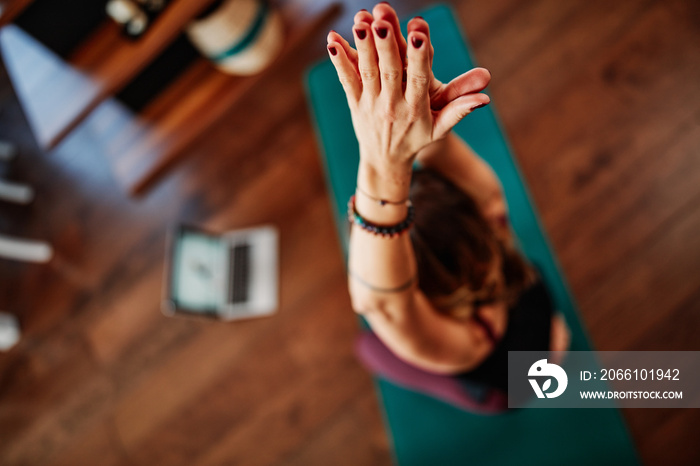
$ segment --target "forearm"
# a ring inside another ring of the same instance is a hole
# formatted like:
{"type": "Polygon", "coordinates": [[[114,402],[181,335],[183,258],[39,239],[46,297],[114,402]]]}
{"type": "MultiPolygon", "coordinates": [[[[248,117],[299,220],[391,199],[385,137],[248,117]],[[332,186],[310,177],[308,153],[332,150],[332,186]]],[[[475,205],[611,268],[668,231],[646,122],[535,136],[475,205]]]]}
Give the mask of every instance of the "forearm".
{"type": "Polygon", "coordinates": [[[401,359],[421,369],[436,373],[451,374],[473,369],[487,356],[491,349],[491,344],[478,323],[454,319],[436,312],[423,293],[416,290],[408,314],[410,318],[395,322],[389,321],[386,315],[381,312],[370,313],[365,316],[375,334],[401,359]]]}
{"type": "MultiPolygon", "coordinates": [[[[349,251],[350,291],[355,309],[361,312],[382,311],[395,320],[407,318],[405,310],[409,309],[415,284],[416,268],[414,252],[407,231],[390,239],[367,231],[357,225],[352,225],[349,251]]],[[[380,225],[394,225],[403,221],[408,213],[407,204],[400,201],[408,198],[411,174],[410,166],[379,168],[361,161],[358,173],[358,191],[355,202],[356,211],[369,222],[380,225]],[[379,199],[385,199],[396,203],[381,205],[366,195],[379,199]]]]}
{"type": "Polygon", "coordinates": [[[502,198],[502,190],[500,181],[489,165],[480,157],[460,138],[455,133],[450,133],[447,137],[428,146],[418,153],[417,160],[423,166],[434,170],[441,174],[462,190],[469,193],[482,207],[486,207],[488,203],[496,198],[502,198]]]}
{"type": "Polygon", "coordinates": [[[488,222],[492,225],[495,234],[504,242],[510,243],[514,240],[508,221],[508,210],[501,183],[492,168],[455,134],[451,133],[446,138],[428,146],[418,153],[417,159],[422,166],[436,171],[449,180],[457,187],[471,196],[488,222]]]}

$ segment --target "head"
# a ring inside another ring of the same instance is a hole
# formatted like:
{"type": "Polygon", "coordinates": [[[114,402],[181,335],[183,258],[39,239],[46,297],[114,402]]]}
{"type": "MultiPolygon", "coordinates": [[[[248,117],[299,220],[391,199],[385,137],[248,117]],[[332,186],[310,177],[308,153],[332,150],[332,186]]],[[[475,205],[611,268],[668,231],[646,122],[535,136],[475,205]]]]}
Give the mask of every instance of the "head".
{"type": "Polygon", "coordinates": [[[417,261],[419,287],[438,310],[457,317],[470,317],[477,307],[501,301],[511,304],[533,279],[532,271],[517,250],[499,240],[472,198],[436,172],[429,170],[422,170],[415,173],[411,189],[411,198],[415,208],[415,222],[410,234],[417,261]]]}

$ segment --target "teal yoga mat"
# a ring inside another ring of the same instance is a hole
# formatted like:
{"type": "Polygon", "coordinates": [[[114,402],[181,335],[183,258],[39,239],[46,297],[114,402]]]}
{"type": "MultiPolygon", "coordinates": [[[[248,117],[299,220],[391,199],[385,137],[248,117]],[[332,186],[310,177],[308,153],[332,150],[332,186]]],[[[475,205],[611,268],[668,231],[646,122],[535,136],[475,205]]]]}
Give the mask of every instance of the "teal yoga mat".
{"type": "MultiPolygon", "coordinates": [[[[603,464],[628,465],[640,463],[620,412],[616,409],[520,409],[493,416],[477,415],[463,411],[425,395],[403,389],[383,380],[376,381],[394,450],[395,461],[401,465],[554,465],[603,464]]],[[[591,346],[579,319],[574,301],[561,273],[497,117],[493,104],[470,115],[455,128],[456,132],[494,168],[503,184],[513,226],[525,255],[539,266],[558,309],[564,313],[572,332],[572,350],[590,350],[591,346]]],[[[311,68],[306,77],[307,91],[324,162],[339,234],[347,253],[348,230],[345,218],[346,201],[354,193],[358,161],[358,147],[345,97],[332,64],[327,60],[311,68]]],[[[437,6],[418,13],[428,21],[435,50],[434,72],[438,79],[447,82],[475,65],[460,29],[449,7],[437,6]]]]}

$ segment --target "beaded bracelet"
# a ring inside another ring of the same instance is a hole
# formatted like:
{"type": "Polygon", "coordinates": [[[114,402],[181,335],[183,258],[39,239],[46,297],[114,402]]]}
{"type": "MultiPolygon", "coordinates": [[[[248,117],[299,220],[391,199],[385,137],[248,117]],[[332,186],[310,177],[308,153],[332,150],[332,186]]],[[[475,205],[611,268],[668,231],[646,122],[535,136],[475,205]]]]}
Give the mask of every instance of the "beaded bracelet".
{"type": "Polygon", "coordinates": [[[407,201],[408,212],[406,218],[400,223],[390,226],[383,226],[371,223],[365,219],[356,211],[355,204],[355,197],[353,194],[348,203],[348,221],[357,225],[366,231],[385,238],[393,238],[409,230],[412,225],[414,217],[414,209],[410,201],[407,201]]]}

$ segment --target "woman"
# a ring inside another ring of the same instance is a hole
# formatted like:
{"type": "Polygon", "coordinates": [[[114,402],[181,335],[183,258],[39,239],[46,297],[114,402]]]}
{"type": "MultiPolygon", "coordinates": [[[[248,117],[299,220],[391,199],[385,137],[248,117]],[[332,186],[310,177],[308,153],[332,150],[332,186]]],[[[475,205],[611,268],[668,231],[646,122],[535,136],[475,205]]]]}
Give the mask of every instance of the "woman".
{"type": "Polygon", "coordinates": [[[356,15],[353,30],[355,49],[333,30],[328,36],[328,50],[346,94],[361,151],[356,193],[349,203],[349,217],[352,222],[349,256],[349,287],[353,308],[364,316],[378,338],[366,336],[359,351],[373,370],[399,383],[428,392],[465,407],[478,407],[493,401],[493,389],[499,391],[497,405],[502,407],[508,350],[564,350],[568,345],[568,331],[563,320],[553,314],[547,293],[535,273],[516,250],[507,221],[507,211],[499,181],[489,166],[449,131],[467,114],[489,103],[489,97],[481,92],[491,80],[486,69],[472,69],[445,85],[434,78],[431,67],[433,53],[427,23],[419,16],[409,22],[407,40],[402,36],[396,14],[387,3],[376,5],[372,13],[362,10],[356,15]],[[424,168],[413,173],[414,161],[424,168]],[[460,394],[468,391],[467,402],[460,394]]]}

